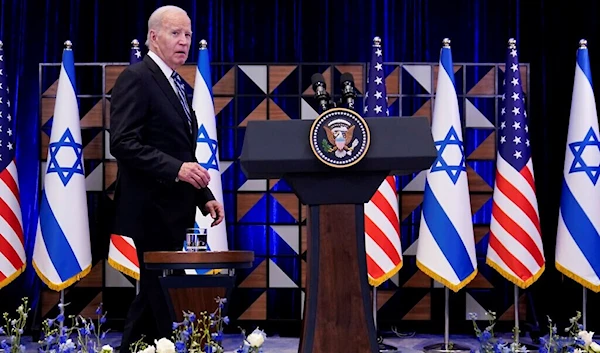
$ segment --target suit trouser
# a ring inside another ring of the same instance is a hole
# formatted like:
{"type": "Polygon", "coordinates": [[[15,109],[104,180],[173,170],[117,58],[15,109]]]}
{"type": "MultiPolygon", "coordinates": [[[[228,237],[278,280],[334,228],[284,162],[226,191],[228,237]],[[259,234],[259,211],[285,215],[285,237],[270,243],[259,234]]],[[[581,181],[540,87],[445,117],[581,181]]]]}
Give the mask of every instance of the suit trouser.
{"type": "Polygon", "coordinates": [[[144,335],[144,341],[149,344],[153,344],[155,339],[157,340],[164,337],[171,339],[172,331],[172,319],[168,309],[167,302],[160,285],[160,278],[163,272],[159,270],[149,270],[145,268],[145,264],[143,260],[143,252],[138,249],[138,259],[140,267],[140,289],[138,294],[133,301],[129,309],[126,320],[121,345],[121,352],[129,352],[129,346],[138,340],[144,335]]]}

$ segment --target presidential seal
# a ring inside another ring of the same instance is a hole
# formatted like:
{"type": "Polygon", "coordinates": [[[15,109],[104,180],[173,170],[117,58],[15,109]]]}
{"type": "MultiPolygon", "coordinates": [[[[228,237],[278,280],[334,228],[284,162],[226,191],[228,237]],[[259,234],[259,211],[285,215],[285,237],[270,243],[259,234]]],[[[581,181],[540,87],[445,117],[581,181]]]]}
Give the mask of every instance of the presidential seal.
{"type": "Polygon", "coordinates": [[[315,119],[310,130],[310,144],[313,152],[320,161],[329,166],[337,168],[342,168],[349,167],[359,162],[367,153],[370,143],[370,134],[368,126],[364,119],[357,113],[352,110],[344,108],[334,108],[325,112],[315,119]]]}

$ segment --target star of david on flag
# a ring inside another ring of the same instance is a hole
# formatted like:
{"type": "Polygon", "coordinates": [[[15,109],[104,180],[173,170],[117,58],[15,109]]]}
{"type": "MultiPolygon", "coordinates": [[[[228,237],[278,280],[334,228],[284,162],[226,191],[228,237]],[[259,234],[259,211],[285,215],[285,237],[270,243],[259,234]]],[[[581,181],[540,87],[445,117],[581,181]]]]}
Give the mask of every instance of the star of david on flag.
{"type": "Polygon", "coordinates": [[[456,184],[462,172],[466,172],[465,158],[463,145],[453,125],[443,140],[435,141],[435,145],[438,151],[438,156],[431,169],[431,173],[442,171],[447,173],[448,177],[452,180],[453,184],[456,184]],[[459,151],[460,161],[453,163],[455,164],[449,163],[444,158],[444,153],[447,148],[453,148],[448,146],[455,146],[459,151]]]}
{"type": "Polygon", "coordinates": [[[74,141],[74,138],[69,128],[67,128],[59,141],[55,142],[49,144],[49,157],[50,159],[48,163],[47,174],[52,173],[57,173],[59,176],[64,186],[66,186],[74,174],[79,174],[84,175],[83,158],[83,149],[81,144],[74,141]],[[57,158],[60,152],[62,158],[57,158]]]}
{"type": "Polygon", "coordinates": [[[600,164],[596,165],[599,161],[595,161],[591,160],[589,165],[583,157],[586,148],[590,150],[589,154],[597,154],[600,150],[600,143],[597,135],[591,126],[584,138],[580,141],[576,141],[569,144],[569,148],[573,155],[573,161],[570,168],[569,173],[584,172],[589,177],[591,182],[596,185],[599,176],[600,164]]]}
{"type": "Polygon", "coordinates": [[[198,152],[197,157],[199,162],[201,166],[208,170],[213,169],[219,171],[218,157],[217,153],[218,143],[216,139],[211,138],[206,128],[205,124],[200,125],[198,130],[197,147],[198,152]]]}

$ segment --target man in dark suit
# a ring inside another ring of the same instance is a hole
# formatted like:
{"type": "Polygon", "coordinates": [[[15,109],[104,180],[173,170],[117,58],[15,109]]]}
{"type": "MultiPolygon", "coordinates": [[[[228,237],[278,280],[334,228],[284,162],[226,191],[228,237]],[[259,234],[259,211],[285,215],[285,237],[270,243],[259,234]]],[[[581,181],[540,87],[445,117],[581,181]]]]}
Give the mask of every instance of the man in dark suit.
{"type": "Polygon", "coordinates": [[[144,251],[171,250],[181,250],[185,237],[185,229],[194,225],[196,207],[214,219],[212,226],[219,224],[224,218],[223,207],[214,197],[208,186],[210,180],[209,173],[199,165],[195,156],[198,128],[195,115],[181,85],[182,81],[176,71],[187,59],[191,41],[191,21],[184,10],[173,6],[165,6],[156,10],[149,18],[147,43],[149,52],[142,62],[127,67],[118,78],[112,91],[110,126],[110,152],[117,159],[118,169],[115,194],[116,212],[114,228],[117,233],[132,237],[136,245],[140,267],[140,290],[129,310],[122,340],[121,351],[129,351],[129,346],[143,335],[150,344],[155,339],[172,336],[171,320],[159,284],[160,273],[144,269],[143,255],[144,251]]]}

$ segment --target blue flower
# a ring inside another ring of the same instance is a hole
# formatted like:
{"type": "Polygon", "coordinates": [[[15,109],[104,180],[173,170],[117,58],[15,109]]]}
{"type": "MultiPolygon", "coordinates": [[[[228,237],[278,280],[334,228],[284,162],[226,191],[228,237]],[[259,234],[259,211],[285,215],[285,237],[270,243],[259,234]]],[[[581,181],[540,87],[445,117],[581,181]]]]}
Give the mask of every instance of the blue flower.
{"type": "Polygon", "coordinates": [[[223,321],[226,325],[229,324],[230,320],[228,316],[225,316],[223,319],[223,321]]]}
{"type": "Polygon", "coordinates": [[[99,321],[101,323],[99,324],[104,324],[106,322],[106,318],[104,317],[105,316],[101,317],[99,321]]]}
{"type": "Polygon", "coordinates": [[[102,303],[100,303],[100,304],[96,310],[95,312],[98,316],[99,315],[102,313],[102,303]]]}
{"type": "Polygon", "coordinates": [[[1,326],[0,328],[0,335],[5,335],[5,332],[3,328],[1,326]]]}
{"type": "Polygon", "coordinates": [[[172,325],[172,329],[174,330],[178,328],[181,324],[182,323],[173,322],[172,325]]]}
{"type": "Polygon", "coordinates": [[[539,347],[539,353],[548,353],[548,352],[547,348],[543,345],[544,346],[539,347]]]}
{"type": "Polygon", "coordinates": [[[59,314],[56,319],[56,321],[60,322],[60,323],[64,322],[65,316],[64,318],[64,314],[59,314]]]}
{"type": "Polygon", "coordinates": [[[177,352],[181,353],[185,351],[185,346],[184,342],[180,341],[177,341],[175,344],[175,345],[177,352]]]}
{"type": "Polygon", "coordinates": [[[471,320],[477,320],[478,317],[476,313],[472,313],[472,312],[468,314],[468,318],[471,320]]]}
{"type": "Polygon", "coordinates": [[[6,351],[9,351],[10,349],[9,345],[6,342],[6,340],[2,340],[0,343],[0,348],[1,348],[6,351]]]}
{"type": "Polygon", "coordinates": [[[47,325],[50,327],[54,325],[54,319],[47,319],[47,325]]]}
{"type": "Polygon", "coordinates": [[[189,321],[191,322],[195,322],[196,318],[196,315],[193,313],[191,313],[189,317],[189,321]]]}

